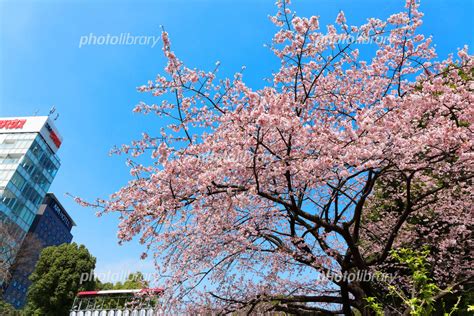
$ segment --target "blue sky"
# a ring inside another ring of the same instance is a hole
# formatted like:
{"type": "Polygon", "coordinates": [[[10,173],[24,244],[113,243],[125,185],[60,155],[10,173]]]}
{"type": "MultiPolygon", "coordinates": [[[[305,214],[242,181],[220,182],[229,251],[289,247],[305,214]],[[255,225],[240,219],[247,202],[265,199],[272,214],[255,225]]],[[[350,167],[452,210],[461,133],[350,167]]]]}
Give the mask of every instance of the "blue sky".
{"type": "MultiPolygon", "coordinates": [[[[146,36],[159,36],[161,24],[170,33],[173,49],[188,66],[211,70],[217,60],[221,61],[221,76],[230,76],[243,65],[247,67],[244,78],[251,87],[260,88],[278,64],[276,59],[263,44],[269,43],[275,29],[266,16],[275,12],[274,1],[252,0],[232,1],[228,0],[120,1],[36,1],[2,0],[0,4],[0,116],[12,116],[45,115],[54,104],[61,117],[55,122],[65,141],[59,152],[62,165],[51,189],[60,199],[78,225],[73,229],[74,241],[85,244],[97,259],[97,271],[123,273],[123,270],[151,272],[153,264],[139,260],[142,248],[135,242],[118,247],[116,236],[117,217],[112,215],[97,218],[93,210],[82,208],[65,196],[66,192],[89,199],[107,196],[129,180],[128,168],[124,165],[124,157],[107,155],[111,148],[138,138],[143,130],[153,135],[166,123],[154,117],[133,114],[131,110],[141,100],[151,100],[148,96],[136,92],[135,88],[160,73],[165,63],[160,43],[153,48],[149,46],[78,46],[81,36],[119,35],[123,33],[146,36]]],[[[424,34],[433,35],[439,56],[443,58],[465,44],[474,45],[473,0],[423,0],[421,8],[425,15],[421,30],[424,34]]],[[[403,8],[403,0],[362,0],[307,0],[295,2],[291,7],[303,16],[321,15],[321,25],[333,22],[339,10],[344,10],[349,24],[358,24],[373,16],[383,18],[403,8]]]]}

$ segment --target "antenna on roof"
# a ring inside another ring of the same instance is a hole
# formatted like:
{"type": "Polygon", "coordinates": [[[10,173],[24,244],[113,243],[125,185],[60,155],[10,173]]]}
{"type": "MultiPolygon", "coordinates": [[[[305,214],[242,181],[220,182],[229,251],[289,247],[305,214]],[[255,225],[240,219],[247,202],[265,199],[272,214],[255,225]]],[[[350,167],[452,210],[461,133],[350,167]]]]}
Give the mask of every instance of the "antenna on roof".
{"type": "Polygon", "coordinates": [[[50,110],[48,116],[51,116],[56,110],[55,106],[53,105],[50,110]]]}
{"type": "Polygon", "coordinates": [[[38,115],[39,109],[36,109],[34,112],[33,116],[37,116],[38,115]]]}
{"type": "Polygon", "coordinates": [[[58,119],[59,115],[59,113],[57,113],[55,118],[52,120],[55,121],[58,119]]]}

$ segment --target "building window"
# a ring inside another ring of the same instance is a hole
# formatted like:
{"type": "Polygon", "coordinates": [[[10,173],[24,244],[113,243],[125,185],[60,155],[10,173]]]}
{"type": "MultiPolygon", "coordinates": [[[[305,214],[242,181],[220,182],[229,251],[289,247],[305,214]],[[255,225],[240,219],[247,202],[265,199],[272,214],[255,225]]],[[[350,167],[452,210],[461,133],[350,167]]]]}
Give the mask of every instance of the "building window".
{"type": "Polygon", "coordinates": [[[25,185],[26,181],[23,176],[21,176],[17,171],[13,176],[11,181],[20,191],[22,190],[24,185],[25,185]]]}

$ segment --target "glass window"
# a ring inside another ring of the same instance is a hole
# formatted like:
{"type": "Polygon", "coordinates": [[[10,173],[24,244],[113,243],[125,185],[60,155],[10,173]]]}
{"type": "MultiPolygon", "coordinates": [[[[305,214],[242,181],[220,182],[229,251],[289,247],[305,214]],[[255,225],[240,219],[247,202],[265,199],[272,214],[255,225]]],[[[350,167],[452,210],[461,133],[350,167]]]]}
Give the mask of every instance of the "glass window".
{"type": "Polygon", "coordinates": [[[31,151],[39,160],[42,155],[43,152],[40,145],[39,144],[35,139],[31,147],[31,151]]]}
{"type": "Polygon", "coordinates": [[[31,174],[33,173],[35,169],[35,165],[34,164],[29,157],[25,156],[23,160],[21,165],[27,173],[31,174]]]}
{"type": "Polygon", "coordinates": [[[5,205],[11,209],[17,202],[17,198],[16,197],[13,193],[8,190],[5,190],[3,195],[2,202],[5,205]]]}
{"type": "Polygon", "coordinates": [[[20,190],[22,190],[24,185],[25,185],[26,181],[23,176],[21,176],[17,171],[13,176],[11,182],[20,190]]]}
{"type": "Polygon", "coordinates": [[[4,155],[0,155],[0,164],[14,164],[18,163],[22,156],[21,154],[2,154],[4,155]]]}
{"type": "Polygon", "coordinates": [[[5,138],[1,144],[0,142],[0,148],[14,148],[16,141],[13,139],[5,138]]]}
{"type": "Polygon", "coordinates": [[[31,185],[27,183],[26,182],[22,191],[22,195],[28,200],[31,201],[33,205],[38,206],[41,201],[41,197],[31,185]]]}

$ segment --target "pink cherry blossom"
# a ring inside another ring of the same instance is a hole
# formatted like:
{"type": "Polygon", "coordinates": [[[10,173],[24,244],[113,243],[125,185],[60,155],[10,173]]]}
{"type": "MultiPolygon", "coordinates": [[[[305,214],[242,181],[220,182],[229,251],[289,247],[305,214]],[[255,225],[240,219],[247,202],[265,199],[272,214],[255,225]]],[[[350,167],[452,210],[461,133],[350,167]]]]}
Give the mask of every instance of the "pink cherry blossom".
{"type": "Polygon", "coordinates": [[[472,86],[473,59],[466,48],[459,51],[458,56],[439,61],[429,39],[418,33],[422,15],[415,1],[407,1],[406,11],[390,16],[387,20],[373,19],[362,25],[347,27],[342,11],[326,33],[320,30],[318,17],[304,18],[290,15],[289,1],[278,1],[279,12],[270,19],[279,28],[273,40],[272,51],[281,62],[268,87],[258,90],[247,87],[240,72],[232,78],[218,80],[219,63],[212,71],[190,69],[173,53],[167,32],[163,32],[163,50],[168,62],[164,74],[137,89],[160,98],[160,103],[149,105],[140,102],[133,111],[158,116],[175,122],[162,130],[158,137],[146,134],[139,140],[115,150],[130,156],[129,164],[133,178],[107,200],[88,203],[78,199],[80,204],[101,208],[101,213],[117,212],[121,217],[118,235],[121,243],[138,237],[154,260],[164,286],[163,307],[169,313],[191,313],[275,310],[287,312],[334,311],[349,314],[353,308],[365,312],[365,296],[375,294],[367,282],[330,281],[320,274],[362,271],[391,271],[390,250],[400,247],[428,245],[434,250],[430,258],[435,281],[441,286],[466,280],[471,263],[465,251],[472,232],[468,220],[472,205],[474,96],[472,86]],[[355,42],[339,43],[333,39],[347,37],[373,39],[381,34],[388,36],[387,42],[372,42],[376,49],[370,59],[359,59],[375,49],[355,42]],[[167,92],[175,99],[161,98],[167,92]]]}

